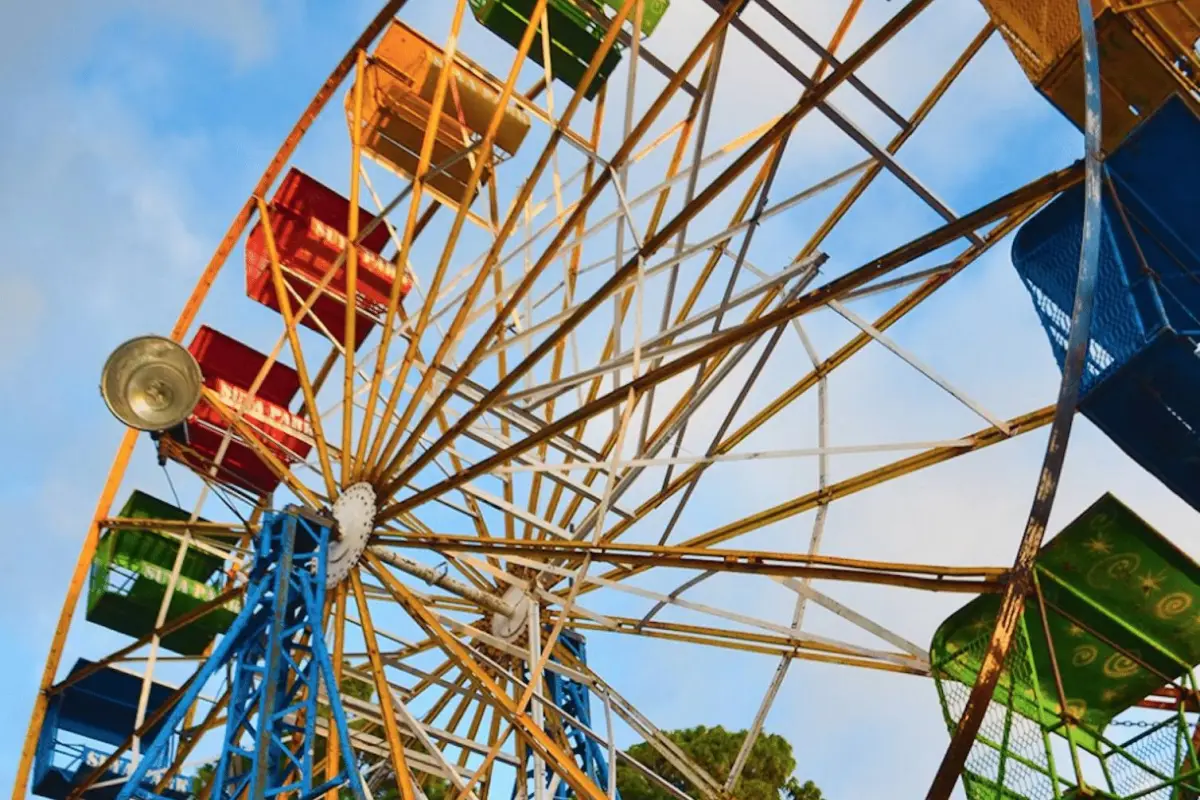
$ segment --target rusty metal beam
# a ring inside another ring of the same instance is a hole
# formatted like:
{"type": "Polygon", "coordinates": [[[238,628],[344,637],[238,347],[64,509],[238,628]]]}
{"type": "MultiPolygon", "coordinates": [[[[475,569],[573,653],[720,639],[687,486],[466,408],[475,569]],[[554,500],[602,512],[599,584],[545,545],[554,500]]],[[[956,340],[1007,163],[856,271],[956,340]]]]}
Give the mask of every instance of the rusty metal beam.
{"type": "MultiPolygon", "coordinates": [[[[789,658],[922,676],[929,676],[929,670],[915,659],[909,664],[864,657],[823,643],[808,640],[802,635],[792,637],[687,624],[655,621],[645,622],[638,618],[610,617],[617,624],[616,633],[641,636],[789,658]]],[[[573,620],[573,629],[614,632],[614,629],[586,620],[573,620]]]]}
{"type": "Polygon", "coordinates": [[[739,573],[900,585],[939,591],[983,593],[1000,591],[1005,583],[1006,569],[993,567],[945,566],[874,561],[831,556],[743,550],[711,549],[700,546],[670,546],[643,544],[594,543],[585,541],[504,539],[440,534],[401,534],[393,536],[379,536],[380,543],[396,547],[427,549],[457,553],[490,553],[505,556],[523,556],[535,559],[577,561],[589,555],[594,561],[612,564],[678,568],[717,572],[739,573]]]}
{"type": "Polygon", "coordinates": [[[1099,50],[1091,0],[1078,0],[1077,7],[1080,21],[1085,91],[1085,170],[1083,228],[1073,309],[1059,392],[1042,467],[1027,522],[1014,562],[1011,580],[1001,600],[993,633],[971,692],[928,793],[927,800],[947,800],[954,789],[990,703],[1033,582],[1034,561],[1044,537],[1065,457],[1086,363],[1100,255],[1102,170],[1101,153],[1101,84],[1099,50]]]}

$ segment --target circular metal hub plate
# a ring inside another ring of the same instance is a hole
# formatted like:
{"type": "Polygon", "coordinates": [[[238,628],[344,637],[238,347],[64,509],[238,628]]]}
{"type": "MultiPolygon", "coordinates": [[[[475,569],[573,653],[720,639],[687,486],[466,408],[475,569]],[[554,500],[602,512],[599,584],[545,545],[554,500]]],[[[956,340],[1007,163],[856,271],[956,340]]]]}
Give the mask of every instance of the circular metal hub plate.
{"type": "Polygon", "coordinates": [[[492,626],[492,632],[497,636],[509,641],[516,639],[525,629],[529,615],[530,597],[520,587],[510,586],[503,595],[503,600],[514,609],[511,615],[497,613],[493,615],[492,626]]]}
{"type": "Polygon", "coordinates": [[[348,487],[334,503],[332,512],[341,536],[330,543],[326,572],[326,587],[331,588],[339,584],[348,576],[350,569],[358,563],[367,545],[369,536],[374,527],[376,511],[376,492],[369,483],[362,482],[348,487]]]}

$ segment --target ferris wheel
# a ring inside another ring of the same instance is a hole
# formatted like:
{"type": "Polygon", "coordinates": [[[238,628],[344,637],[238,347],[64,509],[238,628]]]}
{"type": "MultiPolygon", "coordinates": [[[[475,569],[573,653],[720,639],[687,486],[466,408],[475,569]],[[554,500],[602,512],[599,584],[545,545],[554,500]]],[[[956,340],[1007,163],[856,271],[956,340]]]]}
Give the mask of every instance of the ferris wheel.
{"type": "Polygon", "coordinates": [[[319,88],[230,225],[168,337],[144,336],[119,346],[103,369],[103,400],[127,426],[64,602],[18,767],[13,797],[372,797],[390,785],[402,797],[615,798],[620,769],[677,798],[730,798],[794,664],[901,677],[939,708],[948,735],[927,796],[985,798],[1193,798],[1200,795],[1200,566],[1112,491],[1051,537],[1046,528],[1076,411],[1166,487],[1200,510],[1200,225],[1199,2],[1058,1],[982,0],[986,23],[928,78],[913,109],[902,112],[872,85],[871,62],[905,36],[924,36],[965,0],[911,0],[864,11],[862,0],[832,3],[827,32],[813,33],[779,0],[391,0],[319,88]],[[900,156],[989,42],[1000,39],[1043,98],[1086,133],[1084,158],[1025,178],[1020,155],[977,179],[972,211],[953,211],[900,156]],[[876,522],[915,513],[932,526],[939,509],[904,504],[905,482],[1049,431],[1043,464],[1025,476],[1028,525],[999,552],[966,533],[954,556],[936,560],[924,538],[839,542],[842,508],[867,501],[876,522]],[[987,306],[987,284],[964,285],[975,262],[1009,242],[1040,348],[1020,358],[1058,363],[1062,389],[1016,410],[938,368],[968,331],[922,327],[949,291],[964,308],[987,306]],[[761,668],[740,754],[723,776],[706,773],[621,686],[674,657],[667,684],[711,668],[718,677],[690,701],[703,709],[736,682],[727,653],[761,668]],[[936,625],[898,632],[859,601],[900,609],[929,594],[952,598],[936,625]],[[344,174],[319,173],[297,148],[311,127],[337,124],[344,174]],[[157,460],[171,477],[171,497],[158,497],[124,479],[132,458],[157,460]],[[78,610],[113,648],[63,660],[78,610]],[[617,743],[643,739],[675,772],[659,775],[617,743]],[[215,285],[238,287],[237,308],[215,311],[204,302],[215,285]],[[433,10],[446,15],[442,30],[422,29],[433,10]]]}

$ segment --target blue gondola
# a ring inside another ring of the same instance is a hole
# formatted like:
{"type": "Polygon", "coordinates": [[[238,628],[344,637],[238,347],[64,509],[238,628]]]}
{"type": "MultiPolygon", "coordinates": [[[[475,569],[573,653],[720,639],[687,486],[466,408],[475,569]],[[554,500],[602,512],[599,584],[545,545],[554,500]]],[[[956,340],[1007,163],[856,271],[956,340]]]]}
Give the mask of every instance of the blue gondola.
{"type": "MultiPolygon", "coordinates": [[[[1131,133],[1106,162],[1109,179],[1104,187],[1101,249],[1098,282],[1087,365],[1081,387],[1080,410],[1132,458],[1199,511],[1200,502],[1200,276],[1200,121],[1181,98],[1173,97],[1131,133]]],[[[1082,237],[1083,186],[1074,186],[1025,223],[1015,238],[1011,257],[1030,294],[1060,366],[1063,362],[1082,237]]]]}
{"type": "MultiPolygon", "coordinates": [[[[38,742],[34,763],[33,794],[43,797],[62,800],[133,733],[143,677],[111,667],[104,667],[70,685],[50,699],[38,742]]],[[[108,800],[115,797],[124,785],[114,782],[130,773],[133,764],[127,756],[118,760],[83,796],[89,800],[108,800]]],[[[153,682],[150,687],[146,711],[147,720],[169,699],[176,689],[163,683],[153,682]]],[[[191,796],[192,778],[176,775],[161,795],[181,800],[191,796]]],[[[156,782],[174,757],[176,741],[151,765],[151,781],[156,782]]],[[[93,664],[81,658],[73,667],[68,680],[93,664]]],[[[150,730],[144,741],[151,742],[158,730],[150,730]]]]}

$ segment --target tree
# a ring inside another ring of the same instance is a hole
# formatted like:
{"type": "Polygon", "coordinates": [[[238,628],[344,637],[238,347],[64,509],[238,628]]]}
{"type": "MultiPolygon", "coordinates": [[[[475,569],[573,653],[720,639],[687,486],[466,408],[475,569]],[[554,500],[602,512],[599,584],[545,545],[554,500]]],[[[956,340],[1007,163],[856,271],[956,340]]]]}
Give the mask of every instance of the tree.
{"type": "MultiPolygon", "coordinates": [[[[732,792],[738,800],[824,800],[821,790],[810,780],[801,785],[791,774],[796,766],[791,746],[782,736],[762,733],[755,741],[732,792]]],[[[720,783],[726,780],[747,735],[747,731],[730,732],[720,727],[699,727],[669,732],[665,734],[700,767],[720,783]]],[[[617,766],[617,787],[623,800],[670,800],[673,796],[634,767],[620,760],[617,766]]],[[[699,796],[691,784],[650,744],[644,742],[631,746],[627,752],[634,759],[692,798],[699,796]]]]}
{"type": "Polygon", "coordinates": [[[449,780],[437,777],[428,777],[423,787],[423,790],[429,800],[453,800],[457,792],[451,793],[452,788],[449,780]]]}
{"type": "Polygon", "coordinates": [[[810,780],[806,780],[802,786],[794,777],[788,780],[784,787],[784,791],[788,796],[790,800],[824,800],[824,797],[820,789],[810,780]]]}

